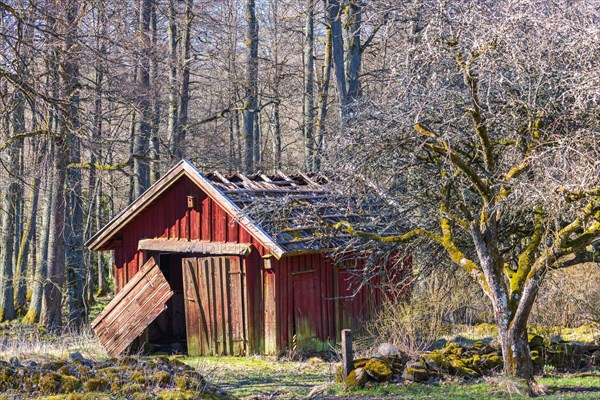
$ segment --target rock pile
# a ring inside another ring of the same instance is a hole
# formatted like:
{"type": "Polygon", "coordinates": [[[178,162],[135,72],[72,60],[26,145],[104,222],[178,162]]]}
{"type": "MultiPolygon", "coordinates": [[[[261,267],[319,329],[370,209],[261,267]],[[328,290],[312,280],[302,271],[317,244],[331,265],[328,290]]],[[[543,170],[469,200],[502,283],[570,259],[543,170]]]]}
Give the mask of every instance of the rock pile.
{"type": "MultiPolygon", "coordinates": [[[[370,358],[358,359],[354,361],[354,369],[348,376],[345,383],[350,388],[363,387],[378,382],[406,380],[416,382],[424,382],[447,375],[468,379],[501,372],[503,367],[502,353],[499,347],[483,341],[477,341],[470,344],[463,344],[455,342],[448,342],[444,348],[423,353],[417,358],[410,360],[395,347],[389,344],[383,344],[376,355],[370,358]]],[[[545,341],[542,337],[535,335],[529,335],[529,343],[532,359],[534,366],[540,369],[545,365],[551,365],[556,368],[565,369],[579,369],[589,367],[600,367],[600,343],[582,344],[557,340],[545,341]]]]}
{"type": "Polygon", "coordinates": [[[174,358],[159,355],[151,359],[127,356],[98,362],[86,359],[78,353],[73,353],[65,360],[58,360],[39,363],[32,361],[22,363],[14,357],[10,362],[0,361],[0,393],[9,395],[10,399],[30,398],[38,396],[61,395],[66,399],[99,398],[105,393],[121,398],[142,399],[151,398],[186,399],[200,398],[231,399],[228,394],[205,380],[203,376],[191,367],[174,358]]]}

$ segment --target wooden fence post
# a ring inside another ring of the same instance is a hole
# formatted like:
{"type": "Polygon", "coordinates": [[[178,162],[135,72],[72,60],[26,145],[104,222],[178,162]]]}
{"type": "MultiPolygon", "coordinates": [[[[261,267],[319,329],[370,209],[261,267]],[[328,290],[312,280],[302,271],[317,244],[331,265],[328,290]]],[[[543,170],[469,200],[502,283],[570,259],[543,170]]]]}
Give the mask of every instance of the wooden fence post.
{"type": "Polygon", "coordinates": [[[342,345],[342,374],[345,383],[347,377],[354,368],[353,361],[352,338],[352,333],[350,329],[345,329],[341,331],[342,345]]]}

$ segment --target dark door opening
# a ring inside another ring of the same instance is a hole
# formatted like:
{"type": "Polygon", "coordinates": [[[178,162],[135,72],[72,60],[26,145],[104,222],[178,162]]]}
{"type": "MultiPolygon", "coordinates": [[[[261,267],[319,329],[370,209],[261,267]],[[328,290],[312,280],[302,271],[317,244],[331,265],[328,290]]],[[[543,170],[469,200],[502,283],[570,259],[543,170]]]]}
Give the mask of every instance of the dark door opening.
{"type": "Polygon", "coordinates": [[[148,326],[148,343],[152,346],[154,351],[173,353],[187,353],[187,341],[183,286],[182,259],[190,256],[185,254],[167,253],[156,253],[147,255],[155,257],[159,264],[161,271],[167,280],[174,294],[166,304],[167,308],[148,326]]]}

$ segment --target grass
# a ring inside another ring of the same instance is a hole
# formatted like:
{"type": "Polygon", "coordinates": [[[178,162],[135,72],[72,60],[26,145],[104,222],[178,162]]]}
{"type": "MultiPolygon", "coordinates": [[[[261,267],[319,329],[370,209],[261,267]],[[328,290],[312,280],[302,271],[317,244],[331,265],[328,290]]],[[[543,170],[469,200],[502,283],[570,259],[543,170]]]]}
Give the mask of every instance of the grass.
{"type": "MultiPolygon", "coordinates": [[[[350,397],[381,397],[385,396],[403,399],[523,399],[527,398],[516,394],[509,394],[501,388],[504,380],[488,379],[472,383],[464,383],[459,380],[442,382],[434,384],[419,384],[393,383],[377,385],[371,388],[352,391],[347,391],[341,383],[335,383],[336,364],[315,358],[304,361],[283,360],[272,357],[255,356],[246,358],[238,357],[204,357],[184,358],[183,361],[195,367],[212,382],[238,397],[256,396],[274,398],[305,398],[314,388],[320,387],[324,393],[331,396],[350,397]]],[[[547,394],[542,398],[551,400],[568,399],[600,399],[600,373],[596,372],[597,376],[583,376],[586,374],[557,375],[538,377],[537,383],[543,387],[547,394]]]]}
{"type": "Polygon", "coordinates": [[[271,397],[292,398],[305,397],[316,386],[333,383],[335,379],[335,363],[326,362],[318,358],[311,358],[305,361],[283,361],[275,357],[257,356],[250,357],[189,357],[181,360],[196,368],[211,382],[237,397],[257,396],[258,395],[271,397]]]}
{"type": "Polygon", "coordinates": [[[65,331],[60,336],[50,335],[38,326],[22,324],[14,322],[0,324],[0,358],[7,360],[13,357],[35,361],[46,360],[50,358],[65,358],[72,353],[78,351],[84,356],[88,358],[98,359],[107,357],[106,351],[99,342],[91,328],[76,332],[65,331]]]}

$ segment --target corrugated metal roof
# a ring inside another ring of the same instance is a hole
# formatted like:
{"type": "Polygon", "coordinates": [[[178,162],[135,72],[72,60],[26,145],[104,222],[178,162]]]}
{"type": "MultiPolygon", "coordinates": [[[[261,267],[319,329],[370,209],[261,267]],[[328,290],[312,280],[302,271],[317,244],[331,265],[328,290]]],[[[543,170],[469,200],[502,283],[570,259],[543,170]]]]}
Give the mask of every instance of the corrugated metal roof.
{"type": "Polygon", "coordinates": [[[106,349],[109,355],[114,356],[121,354],[166,307],[166,303],[174,294],[156,262],[151,257],[98,316],[92,323],[92,327],[101,343],[106,349]]]}

